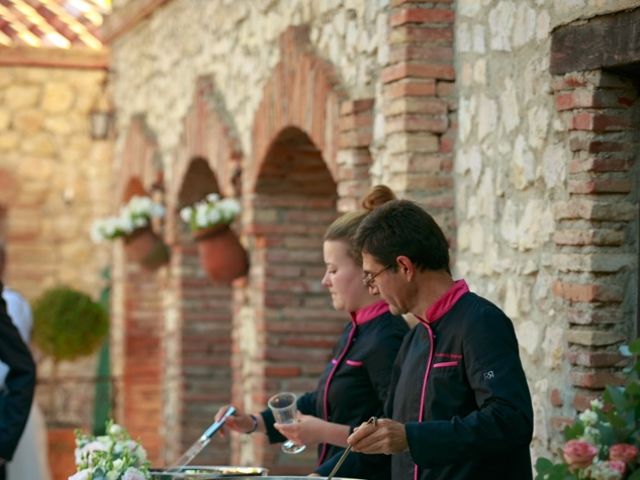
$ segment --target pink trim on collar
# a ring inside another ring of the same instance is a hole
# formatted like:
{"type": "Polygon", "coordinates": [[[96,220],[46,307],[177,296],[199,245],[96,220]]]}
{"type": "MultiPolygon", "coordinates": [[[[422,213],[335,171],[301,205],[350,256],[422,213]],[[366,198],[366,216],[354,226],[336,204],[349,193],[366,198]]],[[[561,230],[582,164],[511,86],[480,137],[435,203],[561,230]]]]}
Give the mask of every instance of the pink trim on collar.
{"type": "Polygon", "coordinates": [[[459,280],[454,282],[451,288],[432,305],[426,310],[425,317],[429,323],[433,323],[446,314],[465,293],[469,292],[468,286],[464,280],[459,280]]]}
{"type": "Polygon", "coordinates": [[[361,325],[389,311],[389,306],[385,301],[381,300],[361,308],[354,312],[350,314],[352,319],[357,325],[361,325]]]}

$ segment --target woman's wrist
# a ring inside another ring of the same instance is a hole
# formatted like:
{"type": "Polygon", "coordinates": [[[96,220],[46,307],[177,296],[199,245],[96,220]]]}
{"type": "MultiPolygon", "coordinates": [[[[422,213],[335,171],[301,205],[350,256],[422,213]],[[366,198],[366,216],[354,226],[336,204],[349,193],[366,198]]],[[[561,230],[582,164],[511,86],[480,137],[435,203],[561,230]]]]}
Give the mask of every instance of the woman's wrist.
{"type": "Polygon", "coordinates": [[[259,423],[257,418],[256,415],[252,414],[248,414],[251,419],[253,423],[251,428],[247,431],[246,430],[245,434],[251,434],[257,431],[259,423]]]}

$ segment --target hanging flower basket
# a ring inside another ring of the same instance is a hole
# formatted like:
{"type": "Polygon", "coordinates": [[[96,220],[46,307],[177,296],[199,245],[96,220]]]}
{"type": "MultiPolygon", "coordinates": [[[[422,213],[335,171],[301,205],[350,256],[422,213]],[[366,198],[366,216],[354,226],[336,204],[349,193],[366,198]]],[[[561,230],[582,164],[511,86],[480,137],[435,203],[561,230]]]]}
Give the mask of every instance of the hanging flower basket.
{"type": "Polygon", "coordinates": [[[164,216],[165,210],[163,206],[153,201],[149,196],[134,196],[119,210],[119,215],[95,220],[92,226],[91,236],[95,243],[123,238],[128,259],[138,263],[148,269],[156,269],[169,261],[169,250],[160,237],[151,229],[151,219],[164,216]]]}
{"type": "Polygon", "coordinates": [[[203,229],[194,232],[194,237],[196,241],[202,267],[214,283],[228,283],[247,274],[248,265],[247,253],[241,244],[238,238],[228,225],[223,224],[203,229]]]}
{"type": "Polygon", "coordinates": [[[136,229],[130,234],[124,236],[125,248],[127,258],[139,264],[148,269],[154,270],[167,263],[169,259],[169,252],[168,248],[160,237],[148,226],[147,227],[136,229]]]}
{"type": "Polygon", "coordinates": [[[238,201],[232,198],[222,198],[216,193],[211,193],[202,200],[191,206],[187,206],[181,209],[180,214],[183,221],[188,224],[196,240],[202,267],[214,283],[229,283],[235,279],[246,275],[249,268],[247,254],[236,235],[229,226],[240,213],[240,205],[238,201]]]}

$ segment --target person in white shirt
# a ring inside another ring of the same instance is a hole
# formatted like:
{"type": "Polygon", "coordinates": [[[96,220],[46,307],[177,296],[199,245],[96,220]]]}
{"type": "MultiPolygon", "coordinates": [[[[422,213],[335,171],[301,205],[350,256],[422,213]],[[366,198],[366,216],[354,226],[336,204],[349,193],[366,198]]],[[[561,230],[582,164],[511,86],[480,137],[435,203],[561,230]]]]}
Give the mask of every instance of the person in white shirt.
{"type": "MultiPolygon", "coordinates": [[[[12,460],[6,466],[7,480],[51,480],[48,458],[46,427],[43,415],[35,400],[34,400],[27,423],[12,460]]],[[[2,292],[2,296],[7,306],[7,312],[25,344],[29,345],[33,323],[31,308],[25,298],[17,292],[5,286],[2,292]]],[[[3,278],[6,262],[6,252],[4,246],[0,241],[0,282],[3,278]]],[[[0,391],[5,389],[5,382],[9,369],[7,365],[0,361],[0,391]]]]}

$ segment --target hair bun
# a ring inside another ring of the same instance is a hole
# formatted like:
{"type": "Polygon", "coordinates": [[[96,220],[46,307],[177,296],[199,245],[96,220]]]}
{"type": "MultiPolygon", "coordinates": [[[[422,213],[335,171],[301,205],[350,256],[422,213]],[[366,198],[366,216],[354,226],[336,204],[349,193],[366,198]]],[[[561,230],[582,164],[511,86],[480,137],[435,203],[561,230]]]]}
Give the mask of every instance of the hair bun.
{"type": "Polygon", "coordinates": [[[397,197],[390,188],[385,185],[377,185],[372,187],[368,194],[364,197],[361,203],[362,207],[367,211],[371,211],[379,207],[388,202],[396,199],[397,197]]]}

